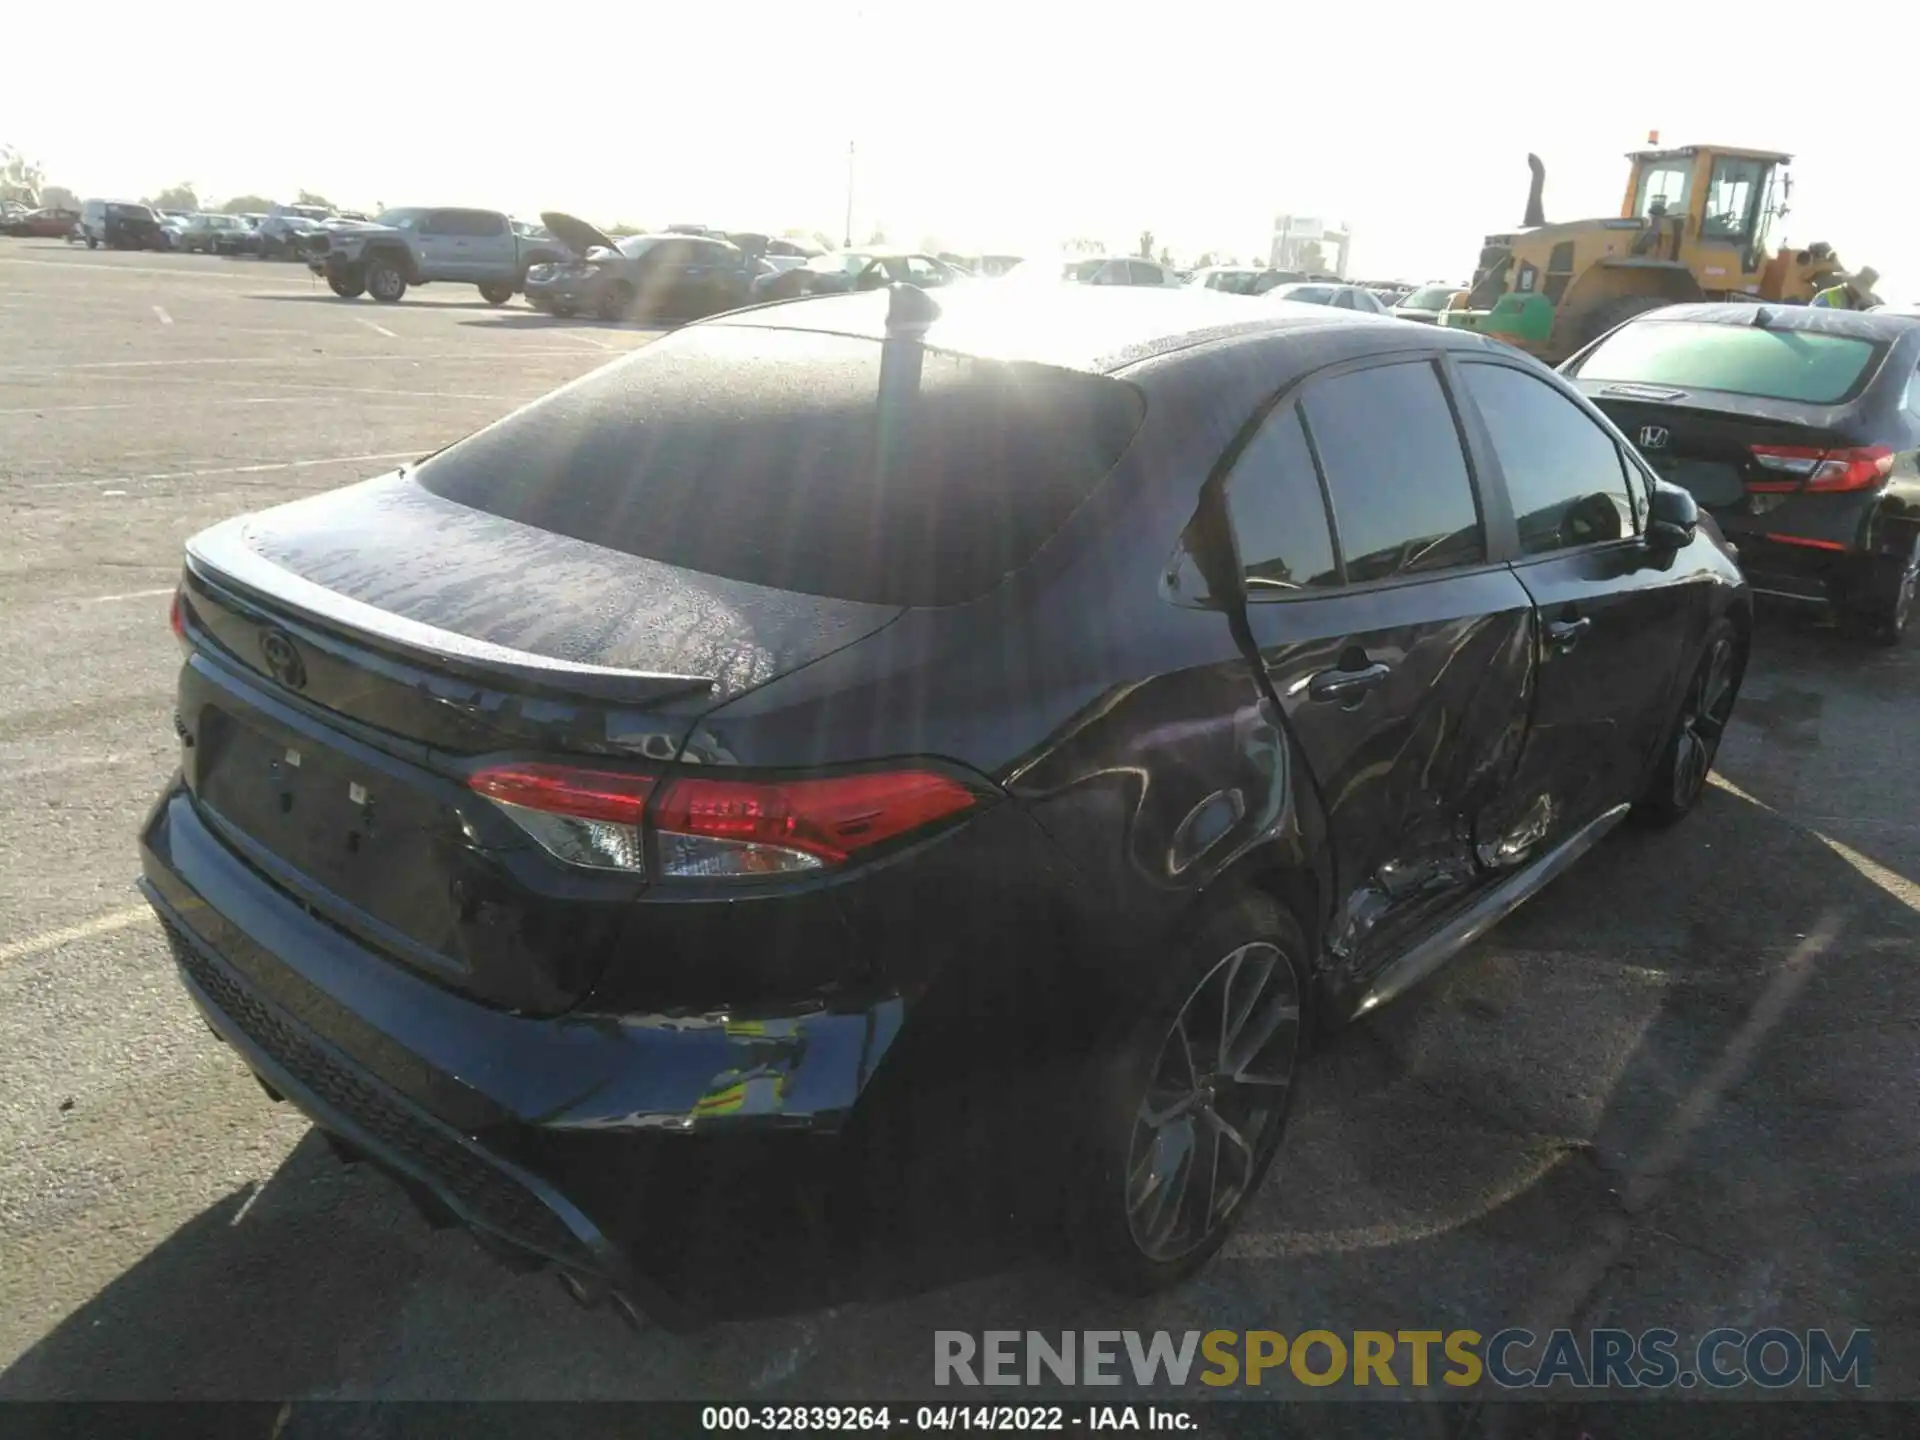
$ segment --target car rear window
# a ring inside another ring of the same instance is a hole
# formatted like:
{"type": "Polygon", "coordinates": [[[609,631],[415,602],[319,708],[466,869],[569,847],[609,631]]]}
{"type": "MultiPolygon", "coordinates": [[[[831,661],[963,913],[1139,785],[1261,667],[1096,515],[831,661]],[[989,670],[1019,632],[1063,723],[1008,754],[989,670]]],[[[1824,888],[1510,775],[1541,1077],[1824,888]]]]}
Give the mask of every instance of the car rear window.
{"type": "Polygon", "coordinates": [[[1693,321],[1649,320],[1623,327],[1579,363],[1575,372],[1581,380],[1626,382],[1713,390],[1761,398],[1815,404],[1831,404],[1850,399],[1864,383],[1884,347],[1862,338],[1800,330],[1773,329],[1693,321]]]}
{"type": "Polygon", "coordinates": [[[977,597],[1032,558],[1114,466],[1143,419],[1144,402],[1133,386],[1106,376],[953,354],[901,342],[889,365],[924,355],[918,386],[879,400],[884,345],[873,339],[786,329],[697,325],[667,337],[544,398],[426,460],[417,471],[418,484],[447,499],[515,521],[689,569],[788,590],[881,604],[946,605],[977,597]]]}

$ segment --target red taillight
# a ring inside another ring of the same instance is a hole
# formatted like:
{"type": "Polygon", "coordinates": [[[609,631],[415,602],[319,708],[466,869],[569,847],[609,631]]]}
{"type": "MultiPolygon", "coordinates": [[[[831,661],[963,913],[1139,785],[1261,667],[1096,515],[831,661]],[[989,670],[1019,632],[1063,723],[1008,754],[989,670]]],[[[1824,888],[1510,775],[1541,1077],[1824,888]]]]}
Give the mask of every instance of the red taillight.
{"type": "Polygon", "coordinates": [[[177,587],[172,596],[170,604],[169,621],[171,630],[177,640],[186,644],[185,613],[186,605],[183,588],[177,587]]]}
{"type": "Polygon", "coordinates": [[[1763,537],[1769,541],[1781,544],[1837,552],[1845,552],[1849,547],[1841,542],[1781,533],[1768,533],[1763,537]]]}
{"type": "Polygon", "coordinates": [[[652,819],[662,837],[681,836],[790,851],[811,858],[817,864],[838,864],[867,849],[974,806],[974,793],[952,779],[928,772],[903,771],[768,783],[699,778],[676,779],[664,789],[652,819]]]}
{"type": "Polygon", "coordinates": [[[1884,446],[1829,449],[1820,447],[1753,445],[1750,450],[1759,467],[1791,478],[1747,482],[1746,489],[1756,493],[1812,492],[1829,493],[1871,489],[1892,472],[1893,450],[1884,446]]]}
{"type": "Polygon", "coordinates": [[[682,776],[660,785],[653,777],[531,763],[490,767],[469,778],[470,788],[496,802],[519,826],[556,856],[575,864],[634,871],[642,870],[646,831],[651,831],[661,875],[682,878],[733,878],[818,871],[846,863],[861,852],[964,812],[977,804],[977,793],[958,781],[929,771],[905,770],[774,781],[682,776]]]}
{"type": "Polygon", "coordinates": [[[647,800],[656,783],[653,777],[534,763],[492,767],[473,774],[468,783],[475,792],[502,803],[578,819],[639,826],[647,800]]]}

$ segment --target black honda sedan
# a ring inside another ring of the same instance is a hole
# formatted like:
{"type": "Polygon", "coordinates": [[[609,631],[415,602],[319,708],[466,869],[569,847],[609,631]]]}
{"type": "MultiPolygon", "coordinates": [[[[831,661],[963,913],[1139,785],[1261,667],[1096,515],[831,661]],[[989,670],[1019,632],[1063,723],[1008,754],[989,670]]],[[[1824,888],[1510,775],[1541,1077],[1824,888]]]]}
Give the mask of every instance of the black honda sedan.
{"type": "Polygon", "coordinates": [[[1632,811],[1671,822],[1699,797],[1746,664],[1751,601],[1719,535],[1574,388],[1520,354],[1464,332],[1186,290],[899,288],[755,309],[693,325],[395,473],[223,523],[191,539],[172,621],[185,653],[177,715],[183,761],[142,830],[144,882],[195,1002],[270,1092],[400,1179],[430,1213],[676,1324],[750,1303],[720,1277],[806,1252],[822,1301],[853,1285],[866,1248],[966,1197],[1025,1210],[1112,1284],[1134,1290],[1175,1283],[1217,1250],[1276,1158],[1305,1041],[1398,995],[1562,871],[1632,811]]]}
{"type": "Polygon", "coordinates": [[[1701,304],[1663,308],[1633,319],[1566,361],[1561,369],[1631,437],[1657,471],[1690,491],[1724,529],[1757,591],[1830,605],[1861,637],[1894,645],[1911,625],[1920,574],[1920,315],[1767,305],[1701,304]]]}

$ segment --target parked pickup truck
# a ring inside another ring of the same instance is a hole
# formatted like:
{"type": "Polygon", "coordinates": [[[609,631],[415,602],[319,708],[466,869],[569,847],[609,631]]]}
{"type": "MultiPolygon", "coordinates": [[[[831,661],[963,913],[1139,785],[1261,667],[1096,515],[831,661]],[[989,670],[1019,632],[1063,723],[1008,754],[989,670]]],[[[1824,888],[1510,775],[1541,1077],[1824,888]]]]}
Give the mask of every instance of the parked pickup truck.
{"type": "Polygon", "coordinates": [[[473,283],[487,303],[501,306],[523,289],[526,272],[531,265],[564,261],[570,254],[555,240],[523,234],[503,212],[472,209],[403,208],[386,211],[371,222],[359,225],[330,225],[322,235],[309,237],[305,247],[310,270],[326,279],[335,294],[347,299],[366,294],[383,303],[399,302],[409,287],[438,281],[473,283]]]}

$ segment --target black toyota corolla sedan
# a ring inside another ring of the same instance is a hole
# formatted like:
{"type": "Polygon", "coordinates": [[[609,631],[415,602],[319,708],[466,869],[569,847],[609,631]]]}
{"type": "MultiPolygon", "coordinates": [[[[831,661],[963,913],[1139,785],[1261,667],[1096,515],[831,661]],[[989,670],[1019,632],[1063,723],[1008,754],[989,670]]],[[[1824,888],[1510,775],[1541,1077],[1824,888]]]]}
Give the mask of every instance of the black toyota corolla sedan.
{"type": "Polygon", "coordinates": [[[1633,810],[1671,822],[1700,795],[1747,659],[1751,601],[1718,534],[1575,389],[1529,359],[1466,332],[1186,290],[900,288],[737,312],[683,329],[398,472],[223,523],[191,539],[175,608],[182,764],[142,831],[144,881],[194,1001],[270,1092],[400,1179],[430,1214],[678,1325],[727,1309],[722,1275],[806,1249],[830,1298],[869,1245],[962,1196],[1034,1211],[1109,1283],[1139,1291],[1182,1279],[1218,1248],[1274,1161],[1307,1038],[1394,998],[1562,871],[1633,810]]]}

